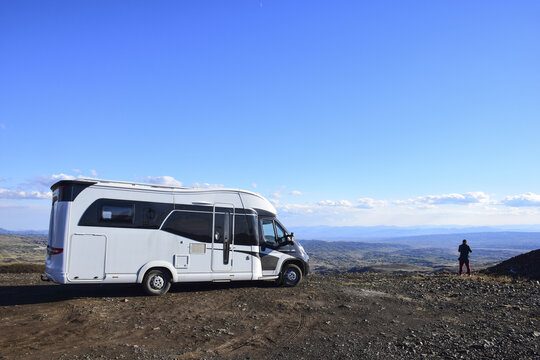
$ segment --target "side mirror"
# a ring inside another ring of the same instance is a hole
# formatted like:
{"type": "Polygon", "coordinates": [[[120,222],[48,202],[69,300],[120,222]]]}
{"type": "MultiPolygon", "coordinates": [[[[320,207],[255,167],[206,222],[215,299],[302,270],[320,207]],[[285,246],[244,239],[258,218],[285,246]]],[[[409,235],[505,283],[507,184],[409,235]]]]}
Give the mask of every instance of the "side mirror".
{"type": "Polygon", "coordinates": [[[287,239],[288,239],[287,243],[292,245],[293,243],[294,245],[294,234],[292,231],[291,233],[286,235],[287,239]]]}
{"type": "Polygon", "coordinates": [[[291,232],[291,234],[287,234],[283,237],[278,239],[278,246],[280,247],[289,245],[293,245],[294,243],[293,238],[294,240],[294,236],[291,232]]]}

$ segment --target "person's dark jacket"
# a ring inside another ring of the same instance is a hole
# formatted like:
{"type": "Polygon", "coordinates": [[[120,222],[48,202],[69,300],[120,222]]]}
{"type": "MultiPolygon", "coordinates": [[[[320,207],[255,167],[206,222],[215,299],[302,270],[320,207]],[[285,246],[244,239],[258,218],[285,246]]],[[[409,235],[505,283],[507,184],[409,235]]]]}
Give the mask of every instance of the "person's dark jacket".
{"type": "Polygon", "coordinates": [[[461,244],[458,249],[458,250],[460,253],[460,255],[459,260],[466,261],[470,260],[469,259],[469,253],[473,252],[472,251],[470,247],[466,244],[461,244]]]}

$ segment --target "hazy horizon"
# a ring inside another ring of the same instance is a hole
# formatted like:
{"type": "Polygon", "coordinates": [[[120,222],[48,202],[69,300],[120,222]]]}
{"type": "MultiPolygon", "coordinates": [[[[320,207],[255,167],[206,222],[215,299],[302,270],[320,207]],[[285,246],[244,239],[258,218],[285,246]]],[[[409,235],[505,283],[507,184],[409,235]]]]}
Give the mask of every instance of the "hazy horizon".
{"type": "MultiPolygon", "coordinates": [[[[449,234],[472,233],[487,233],[491,232],[498,233],[510,232],[523,233],[540,233],[540,225],[530,224],[531,225],[513,226],[515,225],[505,226],[462,226],[456,225],[446,226],[388,226],[384,225],[374,226],[330,226],[326,225],[298,226],[288,227],[288,230],[296,233],[308,230],[311,235],[318,231],[322,231],[326,233],[331,231],[338,230],[336,237],[343,236],[345,230],[347,237],[354,237],[361,238],[378,236],[376,237],[405,237],[411,234],[416,235],[430,235],[449,234]]],[[[21,233],[26,232],[47,233],[48,229],[44,228],[42,229],[20,228],[16,229],[0,227],[0,231],[21,233]]],[[[326,235],[321,237],[326,238],[326,235]]]]}

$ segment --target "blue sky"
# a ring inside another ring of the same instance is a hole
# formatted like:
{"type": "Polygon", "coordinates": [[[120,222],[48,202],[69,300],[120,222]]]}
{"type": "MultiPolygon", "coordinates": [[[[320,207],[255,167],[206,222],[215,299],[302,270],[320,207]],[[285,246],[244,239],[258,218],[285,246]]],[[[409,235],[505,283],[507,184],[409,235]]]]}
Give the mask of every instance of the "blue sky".
{"type": "Polygon", "coordinates": [[[57,179],[84,176],[133,181],[241,188],[257,191],[273,200],[285,225],[499,225],[540,223],[540,21],[539,1],[252,1],[165,1],[158,3],[131,1],[0,1],[0,142],[0,227],[11,229],[47,228],[50,203],[46,188],[57,179]]]}

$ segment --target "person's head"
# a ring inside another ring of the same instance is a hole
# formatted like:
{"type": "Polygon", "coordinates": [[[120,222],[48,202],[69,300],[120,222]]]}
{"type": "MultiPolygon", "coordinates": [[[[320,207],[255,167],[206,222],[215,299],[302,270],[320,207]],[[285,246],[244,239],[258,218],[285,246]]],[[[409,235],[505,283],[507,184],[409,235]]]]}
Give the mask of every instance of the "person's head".
{"type": "Polygon", "coordinates": [[[463,244],[467,244],[467,240],[465,238],[462,242],[463,244]]]}

